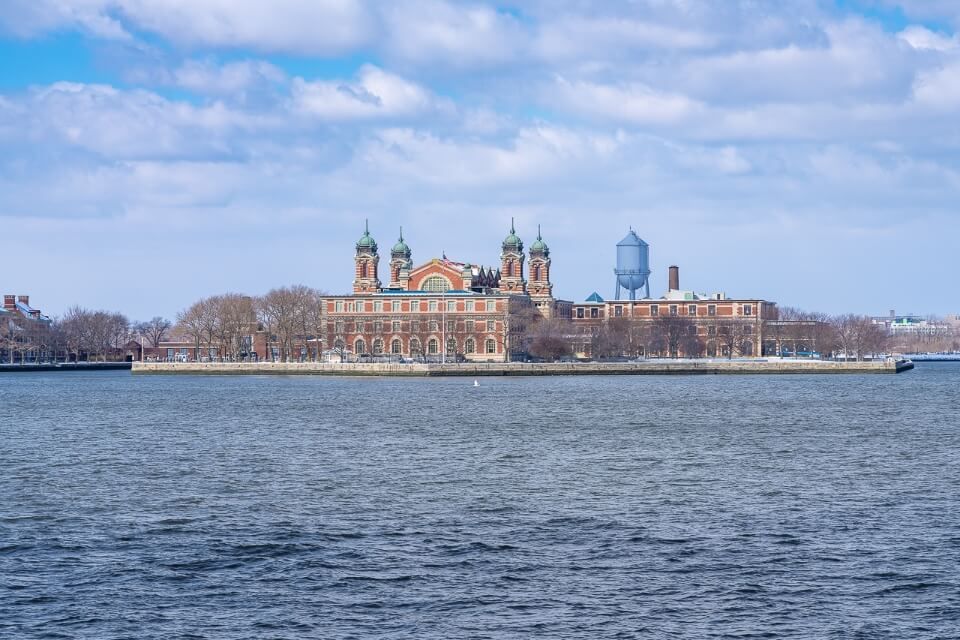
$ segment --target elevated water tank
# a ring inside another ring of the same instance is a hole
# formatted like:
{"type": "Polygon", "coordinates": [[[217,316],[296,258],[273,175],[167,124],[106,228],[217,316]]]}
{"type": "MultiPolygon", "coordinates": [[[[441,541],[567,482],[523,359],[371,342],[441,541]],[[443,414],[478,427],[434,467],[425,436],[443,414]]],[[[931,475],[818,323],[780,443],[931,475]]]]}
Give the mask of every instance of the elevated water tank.
{"type": "Polygon", "coordinates": [[[617,244],[617,265],[615,269],[616,279],[616,292],[615,299],[620,299],[620,291],[621,287],[628,291],[630,300],[636,300],[636,290],[645,289],[645,297],[649,298],[649,245],[644,241],[631,228],[626,237],[617,244]]]}

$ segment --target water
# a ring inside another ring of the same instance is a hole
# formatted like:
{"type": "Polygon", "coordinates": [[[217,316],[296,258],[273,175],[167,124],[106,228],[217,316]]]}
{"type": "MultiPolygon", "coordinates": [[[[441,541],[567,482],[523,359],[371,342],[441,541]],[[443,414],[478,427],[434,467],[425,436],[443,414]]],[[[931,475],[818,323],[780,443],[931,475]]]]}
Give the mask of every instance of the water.
{"type": "Polygon", "coordinates": [[[595,377],[522,379],[440,380],[292,378],[132,377],[128,372],[8,374],[0,378],[0,638],[954,638],[960,636],[960,365],[928,364],[900,376],[595,377]]]}

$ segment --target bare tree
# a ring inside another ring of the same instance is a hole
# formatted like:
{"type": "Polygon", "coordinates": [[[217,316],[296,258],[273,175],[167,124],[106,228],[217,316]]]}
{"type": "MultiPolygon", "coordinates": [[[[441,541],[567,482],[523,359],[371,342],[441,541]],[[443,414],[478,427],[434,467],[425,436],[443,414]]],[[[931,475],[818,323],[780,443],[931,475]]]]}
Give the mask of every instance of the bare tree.
{"type": "Polygon", "coordinates": [[[156,349],[172,327],[172,323],[168,320],[160,316],[156,316],[151,319],[137,324],[136,329],[138,333],[142,333],[152,347],[156,349]]]}
{"type": "Polygon", "coordinates": [[[570,336],[570,323],[564,320],[554,319],[544,319],[537,322],[528,332],[529,342],[528,351],[532,356],[546,360],[556,360],[562,357],[571,355],[572,351],[570,336]]]}

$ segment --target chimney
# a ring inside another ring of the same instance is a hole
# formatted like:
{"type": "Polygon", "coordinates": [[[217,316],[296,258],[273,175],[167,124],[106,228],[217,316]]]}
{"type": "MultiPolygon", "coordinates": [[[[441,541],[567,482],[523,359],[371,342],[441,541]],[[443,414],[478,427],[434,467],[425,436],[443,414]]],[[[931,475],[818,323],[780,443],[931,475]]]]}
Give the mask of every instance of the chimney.
{"type": "Polygon", "coordinates": [[[672,291],[679,290],[679,271],[678,267],[674,265],[669,267],[668,272],[668,289],[672,291]]]}
{"type": "Polygon", "coordinates": [[[890,319],[891,318],[895,318],[896,316],[895,310],[891,309],[889,312],[890,319]]]}
{"type": "Polygon", "coordinates": [[[18,298],[19,303],[20,303],[28,307],[29,307],[29,296],[27,295],[19,295],[18,298]]]}
{"type": "Polygon", "coordinates": [[[16,308],[16,299],[15,295],[5,294],[4,299],[3,308],[7,310],[12,310],[16,308]]]}

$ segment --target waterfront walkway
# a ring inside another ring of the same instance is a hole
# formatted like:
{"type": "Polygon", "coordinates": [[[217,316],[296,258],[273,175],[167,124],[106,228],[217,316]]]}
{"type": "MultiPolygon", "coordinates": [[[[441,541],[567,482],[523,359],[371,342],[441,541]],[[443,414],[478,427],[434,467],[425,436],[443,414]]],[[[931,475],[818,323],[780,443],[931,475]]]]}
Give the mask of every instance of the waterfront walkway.
{"type": "Polygon", "coordinates": [[[899,373],[913,368],[911,361],[896,361],[836,362],[832,361],[777,359],[734,360],[651,360],[636,362],[598,363],[464,363],[453,364],[333,363],[294,362],[222,363],[133,363],[132,373],[137,374],[277,375],[307,375],[423,377],[461,376],[470,377],[495,376],[604,375],[672,375],[717,374],[784,374],[899,373]]]}

